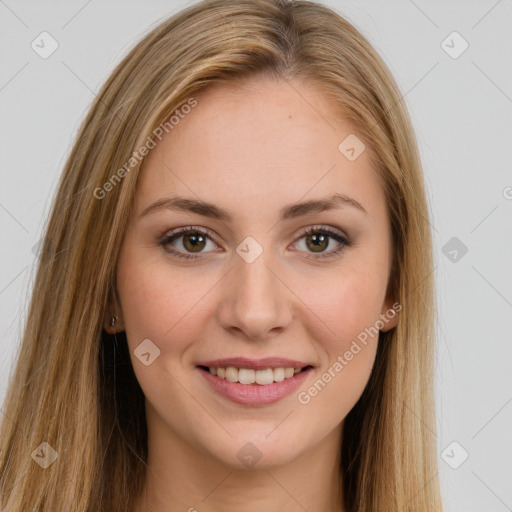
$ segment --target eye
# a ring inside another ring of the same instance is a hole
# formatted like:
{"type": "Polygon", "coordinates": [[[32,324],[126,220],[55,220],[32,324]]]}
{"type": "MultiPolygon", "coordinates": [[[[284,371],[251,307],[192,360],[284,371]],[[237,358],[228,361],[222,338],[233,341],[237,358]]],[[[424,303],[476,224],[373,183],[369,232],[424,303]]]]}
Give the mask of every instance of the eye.
{"type": "MultiPolygon", "coordinates": [[[[159,243],[163,247],[165,251],[179,258],[190,259],[198,259],[203,251],[209,241],[213,242],[210,232],[202,229],[191,226],[182,228],[166,233],[159,243]],[[183,248],[186,252],[176,249],[179,247],[183,248]]],[[[352,243],[343,235],[325,226],[310,228],[302,233],[298,243],[304,239],[306,250],[310,250],[315,254],[310,258],[315,259],[321,259],[334,257],[338,255],[347,247],[352,243]],[[340,245],[335,249],[324,254],[325,250],[331,245],[330,239],[334,240],[340,245]]]]}
{"type": "Polygon", "coordinates": [[[190,226],[190,227],[179,228],[166,234],[160,243],[166,251],[180,258],[191,259],[196,259],[200,256],[196,256],[193,254],[187,254],[172,247],[180,246],[187,251],[191,251],[193,253],[200,253],[207,244],[207,240],[212,240],[208,232],[201,229],[190,226]],[[178,239],[183,239],[182,241],[175,245],[174,244],[178,239]]]}
{"type": "Polygon", "coordinates": [[[345,248],[350,246],[351,242],[343,235],[325,226],[310,228],[303,232],[300,241],[304,240],[306,249],[311,249],[315,254],[311,259],[322,259],[334,257],[340,254],[345,248]],[[325,251],[331,244],[329,239],[334,239],[339,245],[337,248],[325,253],[325,251]]]}

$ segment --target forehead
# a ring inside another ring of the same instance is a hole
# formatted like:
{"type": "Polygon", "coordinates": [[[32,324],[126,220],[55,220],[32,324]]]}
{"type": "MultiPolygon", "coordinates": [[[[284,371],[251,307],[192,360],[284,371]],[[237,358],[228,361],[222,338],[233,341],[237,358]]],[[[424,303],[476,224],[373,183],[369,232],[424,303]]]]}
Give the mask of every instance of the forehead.
{"type": "Polygon", "coordinates": [[[179,121],[146,156],[139,179],[136,204],[139,213],[151,202],[168,195],[185,195],[221,205],[242,217],[271,208],[277,211],[284,204],[331,195],[336,192],[354,196],[370,210],[382,213],[383,193],[367,149],[352,161],[339,149],[340,143],[355,136],[354,130],[326,98],[319,88],[299,82],[278,81],[266,78],[249,82],[229,84],[214,84],[194,95],[197,105],[186,114],[179,115],[179,121]]]}

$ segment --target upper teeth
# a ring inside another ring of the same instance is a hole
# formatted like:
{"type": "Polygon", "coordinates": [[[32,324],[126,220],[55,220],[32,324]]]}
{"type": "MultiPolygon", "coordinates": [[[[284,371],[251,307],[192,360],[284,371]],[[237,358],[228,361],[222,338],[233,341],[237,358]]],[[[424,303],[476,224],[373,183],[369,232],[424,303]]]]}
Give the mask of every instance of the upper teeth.
{"type": "Polygon", "coordinates": [[[270,384],[274,382],[280,382],[287,378],[291,378],[297,373],[301,371],[301,368],[273,368],[259,370],[229,367],[225,368],[219,368],[209,368],[210,373],[231,382],[238,382],[242,384],[251,384],[256,383],[262,385],[270,384]]]}

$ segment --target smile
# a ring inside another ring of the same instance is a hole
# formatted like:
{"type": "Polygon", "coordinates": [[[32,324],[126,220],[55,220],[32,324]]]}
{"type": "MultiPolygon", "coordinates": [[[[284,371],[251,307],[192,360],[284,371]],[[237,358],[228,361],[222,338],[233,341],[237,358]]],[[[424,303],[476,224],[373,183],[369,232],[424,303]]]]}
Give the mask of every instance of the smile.
{"type": "Polygon", "coordinates": [[[260,406],[272,404],[290,395],[301,385],[313,370],[313,366],[306,366],[302,368],[281,367],[256,370],[252,369],[229,367],[216,367],[198,366],[197,368],[212,390],[217,394],[235,403],[250,406],[260,406]]]}

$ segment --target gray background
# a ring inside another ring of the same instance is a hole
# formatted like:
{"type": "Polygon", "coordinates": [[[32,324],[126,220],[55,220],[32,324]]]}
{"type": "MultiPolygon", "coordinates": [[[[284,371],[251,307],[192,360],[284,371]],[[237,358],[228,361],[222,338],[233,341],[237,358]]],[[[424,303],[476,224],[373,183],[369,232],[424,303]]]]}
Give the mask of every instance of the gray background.
{"type": "MultiPolygon", "coordinates": [[[[500,512],[512,509],[512,379],[511,375],[512,263],[512,176],[510,158],[512,139],[512,0],[450,1],[405,0],[384,2],[331,0],[322,2],[335,8],[366,35],[388,64],[402,91],[418,136],[428,189],[436,256],[435,270],[440,314],[438,328],[437,417],[440,475],[447,512],[500,512]],[[470,46],[461,55],[463,40],[451,35],[456,30],[470,46]]],[[[35,267],[35,247],[42,236],[41,228],[65,160],[82,119],[98,89],[129,48],[162,19],[187,5],[187,1],[73,1],[49,2],[0,0],[0,120],[1,170],[0,207],[0,403],[4,396],[35,267]],[[60,46],[45,60],[30,46],[43,30],[49,32],[60,46]]]]}

